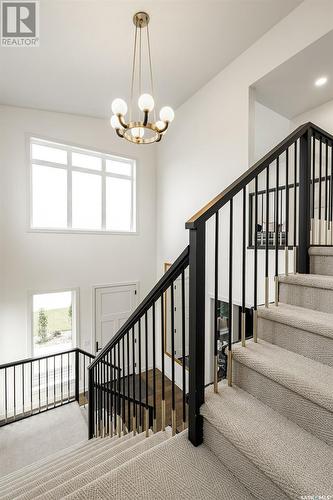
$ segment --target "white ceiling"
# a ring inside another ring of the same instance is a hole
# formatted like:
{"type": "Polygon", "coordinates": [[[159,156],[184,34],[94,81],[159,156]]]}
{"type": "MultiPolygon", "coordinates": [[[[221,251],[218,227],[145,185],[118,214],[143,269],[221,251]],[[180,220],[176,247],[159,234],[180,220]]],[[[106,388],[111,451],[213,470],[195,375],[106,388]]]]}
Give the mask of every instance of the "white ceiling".
{"type": "Polygon", "coordinates": [[[332,55],[333,39],[333,30],[326,35],[275,69],[260,80],[255,83],[256,97],[259,102],[290,119],[333,99],[333,59],[332,55]],[[322,76],[328,76],[328,83],[320,88],[314,85],[315,80],[322,76]]]}
{"type": "Polygon", "coordinates": [[[112,99],[119,96],[128,100],[131,63],[134,34],[132,15],[139,10],[146,10],[151,16],[150,28],[156,91],[156,97],[159,105],[168,104],[176,108],[223,68],[299,4],[302,0],[232,0],[176,1],[143,0],[139,2],[128,0],[40,0],[40,48],[0,48],[0,103],[101,117],[108,117],[112,99]]]}

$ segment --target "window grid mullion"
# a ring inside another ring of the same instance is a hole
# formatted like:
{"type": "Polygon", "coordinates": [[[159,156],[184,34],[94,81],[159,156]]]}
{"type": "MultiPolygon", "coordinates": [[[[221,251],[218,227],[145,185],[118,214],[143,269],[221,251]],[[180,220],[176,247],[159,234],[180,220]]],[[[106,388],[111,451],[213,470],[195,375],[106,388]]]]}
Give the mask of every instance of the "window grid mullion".
{"type": "Polygon", "coordinates": [[[72,227],[72,154],[70,150],[67,150],[67,226],[70,230],[72,227]]]}
{"type": "Polygon", "coordinates": [[[105,176],[106,168],[106,161],[104,157],[102,160],[102,187],[101,185],[102,193],[101,207],[102,209],[102,230],[106,231],[106,174],[105,176]]]}

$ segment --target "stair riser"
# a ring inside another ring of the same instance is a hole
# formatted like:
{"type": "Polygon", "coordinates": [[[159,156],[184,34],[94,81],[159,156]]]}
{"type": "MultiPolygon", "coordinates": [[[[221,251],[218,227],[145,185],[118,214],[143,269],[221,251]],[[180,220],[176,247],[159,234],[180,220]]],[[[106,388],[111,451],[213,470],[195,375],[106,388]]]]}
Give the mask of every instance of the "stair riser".
{"type": "Polygon", "coordinates": [[[234,360],[233,367],[233,383],[254,396],[256,398],[279,413],[314,435],[331,446],[333,446],[333,417],[332,413],[309,400],[270,379],[246,366],[234,360]]]}
{"type": "Polygon", "coordinates": [[[258,317],[258,337],[270,343],[278,346],[306,357],[327,365],[333,367],[333,339],[312,333],[308,331],[300,329],[274,321],[258,317]]]}
{"type": "Polygon", "coordinates": [[[332,256],[311,255],[313,256],[310,256],[310,273],[313,274],[324,275],[329,276],[333,276],[333,256],[332,256]]]}
{"type": "Polygon", "coordinates": [[[265,499],[276,500],[285,500],[289,498],[277,485],[240,451],[215,427],[204,418],[204,442],[211,450],[240,482],[244,485],[253,496],[259,500],[265,499]]]}
{"type": "Polygon", "coordinates": [[[332,314],[333,312],[333,290],[330,290],[284,283],[279,283],[279,300],[284,303],[297,306],[332,314]]]}

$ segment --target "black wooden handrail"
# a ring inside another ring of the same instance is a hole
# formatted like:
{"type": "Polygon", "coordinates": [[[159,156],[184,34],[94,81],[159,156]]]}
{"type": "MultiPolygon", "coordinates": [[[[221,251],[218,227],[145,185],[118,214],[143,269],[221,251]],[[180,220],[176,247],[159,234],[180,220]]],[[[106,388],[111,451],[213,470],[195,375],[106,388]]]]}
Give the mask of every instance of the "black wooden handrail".
{"type": "Polygon", "coordinates": [[[316,136],[323,137],[333,143],[333,136],[311,122],[307,122],[299,127],[289,135],[261,159],[246,171],[223,191],[214,198],[188,220],[185,225],[186,229],[196,229],[201,224],[205,222],[213,215],[262,172],[264,171],[266,167],[278,158],[281,154],[284,151],[309,130],[311,129],[315,132],[316,136]]]}
{"type": "Polygon", "coordinates": [[[96,357],[92,354],[85,351],[80,348],[73,348],[65,351],[56,352],[52,354],[36,357],[26,358],[12,362],[7,363],[0,365],[0,370],[5,368],[9,368],[23,364],[31,363],[39,361],[45,359],[54,358],[52,357],[63,355],[74,352],[78,352],[92,359],[96,357]]]}
{"type": "Polygon", "coordinates": [[[135,325],[138,320],[167,289],[173,281],[175,277],[178,277],[179,273],[189,262],[189,246],[187,246],[177,259],[157,283],[151,291],[135,310],[113,338],[109,341],[99,353],[89,367],[90,371],[104,356],[124,335],[128,331],[135,325]]]}

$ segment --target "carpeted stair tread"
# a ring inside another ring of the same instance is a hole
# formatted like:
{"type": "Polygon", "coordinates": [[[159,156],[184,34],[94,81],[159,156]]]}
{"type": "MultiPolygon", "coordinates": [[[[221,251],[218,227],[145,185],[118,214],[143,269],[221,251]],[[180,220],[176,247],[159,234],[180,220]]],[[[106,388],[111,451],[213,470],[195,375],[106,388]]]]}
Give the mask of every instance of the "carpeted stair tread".
{"type": "MultiPolygon", "coordinates": [[[[51,490],[69,481],[77,476],[82,476],[85,472],[90,471],[93,467],[116,457],[145,439],[145,434],[142,433],[125,440],[118,438],[118,445],[110,447],[104,447],[101,452],[96,451],[96,454],[91,455],[88,459],[86,457],[82,457],[80,461],[76,461],[68,465],[64,468],[60,468],[52,471],[41,476],[36,480],[15,491],[15,498],[33,499],[40,495],[45,495],[47,491],[51,490]]],[[[8,496],[4,498],[8,500],[13,497],[8,496]]]]}
{"type": "Polygon", "coordinates": [[[333,412],[333,395],[332,391],[333,383],[333,368],[313,360],[261,340],[258,343],[249,340],[245,348],[239,344],[235,344],[233,348],[233,359],[239,362],[307,399],[328,410],[333,412]]]}
{"type": "Polygon", "coordinates": [[[205,445],[194,447],[189,441],[185,431],[131,460],[111,472],[103,476],[103,481],[97,479],[89,485],[66,497],[68,499],[99,499],[104,498],[121,500],[135,499],[144,500],[173,500],[177,498],[196,500],[208,499],[213,500],[248,500],[253,498],[248,492],[205,445]]]}
{"type": "Polygon", "coordinates": [[[310,247],[309,250],[309,255],[312,256],[332,256],[333,258],[333,247],[329,246],[318,246],[316,247],[310,247]]]}
{"type": "Polygon", "coordinates": [[[333,339],[333,314],[330,314],[319,311],[312,310],[297,306],[287,304],[279,303],[278,307],[274,306],[258,308],[258,317],[273,321],[297,328],[302,330],[306,330],[315,334],[324,336],[333,339]]]}
{"type": "Polygon", "coordinates": [[[41,500],[58,500],[90,483],[98,477],[103,481],[103,475],[108,473],[131,459],[165,441],[171,437],[171,429],[166,429],[166,431],[151,435],[148,439],[143,432],[127,442],[128,448],[114,456],[112,456],[99,463],[91,459],[90,467],[84,472],[80,473],[78,469],[72,470],[72,479],[66,480],[64,476],[58,479],[59,486],[52,489],[48,488],[50,486],[47,482],[39,496],[36,495],[37,489],[30,492],[28,496],[18,497],[24,499],[33,499],[37,498],[41,500]]]}
{"type": "Polygon", "coordinates": [[[219,383],[219,394],[215,394],[210,387],[206,392],[206,401],[200,410],[203,417],[213,426],[238,450],[267,477],[271,479],[288,497],[298,499],[303,495],[330,495],[333,490],[333,449],[329,446],[300,427],[262,403],[252,396],[235,386],[229,387],[224,383],[219,383]]]}
{"type": "Polygon", "coordinates": [[[288,275],[280,275],[278,279],[280,283],[307,287],[314,288],[318,288],[328,290],[333,290],[333,276],[329,276],[313,274],[292,274],[288,275]]]}
{"type": "Polygon", "coordinates": [[[59,474],[63,471],[67,470],[69,466],[72,467],[76,464],[86,461],[92,458],[106,450],[110,450],[117,447],[133,437],[129,434],[119,438],[115,436],[112,438],[96,439],[92,440],[89,447],[83,447],[79,449],[74,453],[65,454],[54,462],[51,458],[44,466],[20,478],[0,487],[0,497],[1,499],[14,492],[20,492],[19,494],[29,488],[32,483],[39,480],[43,481],[46,475],[51,474],[59,474]]]}

